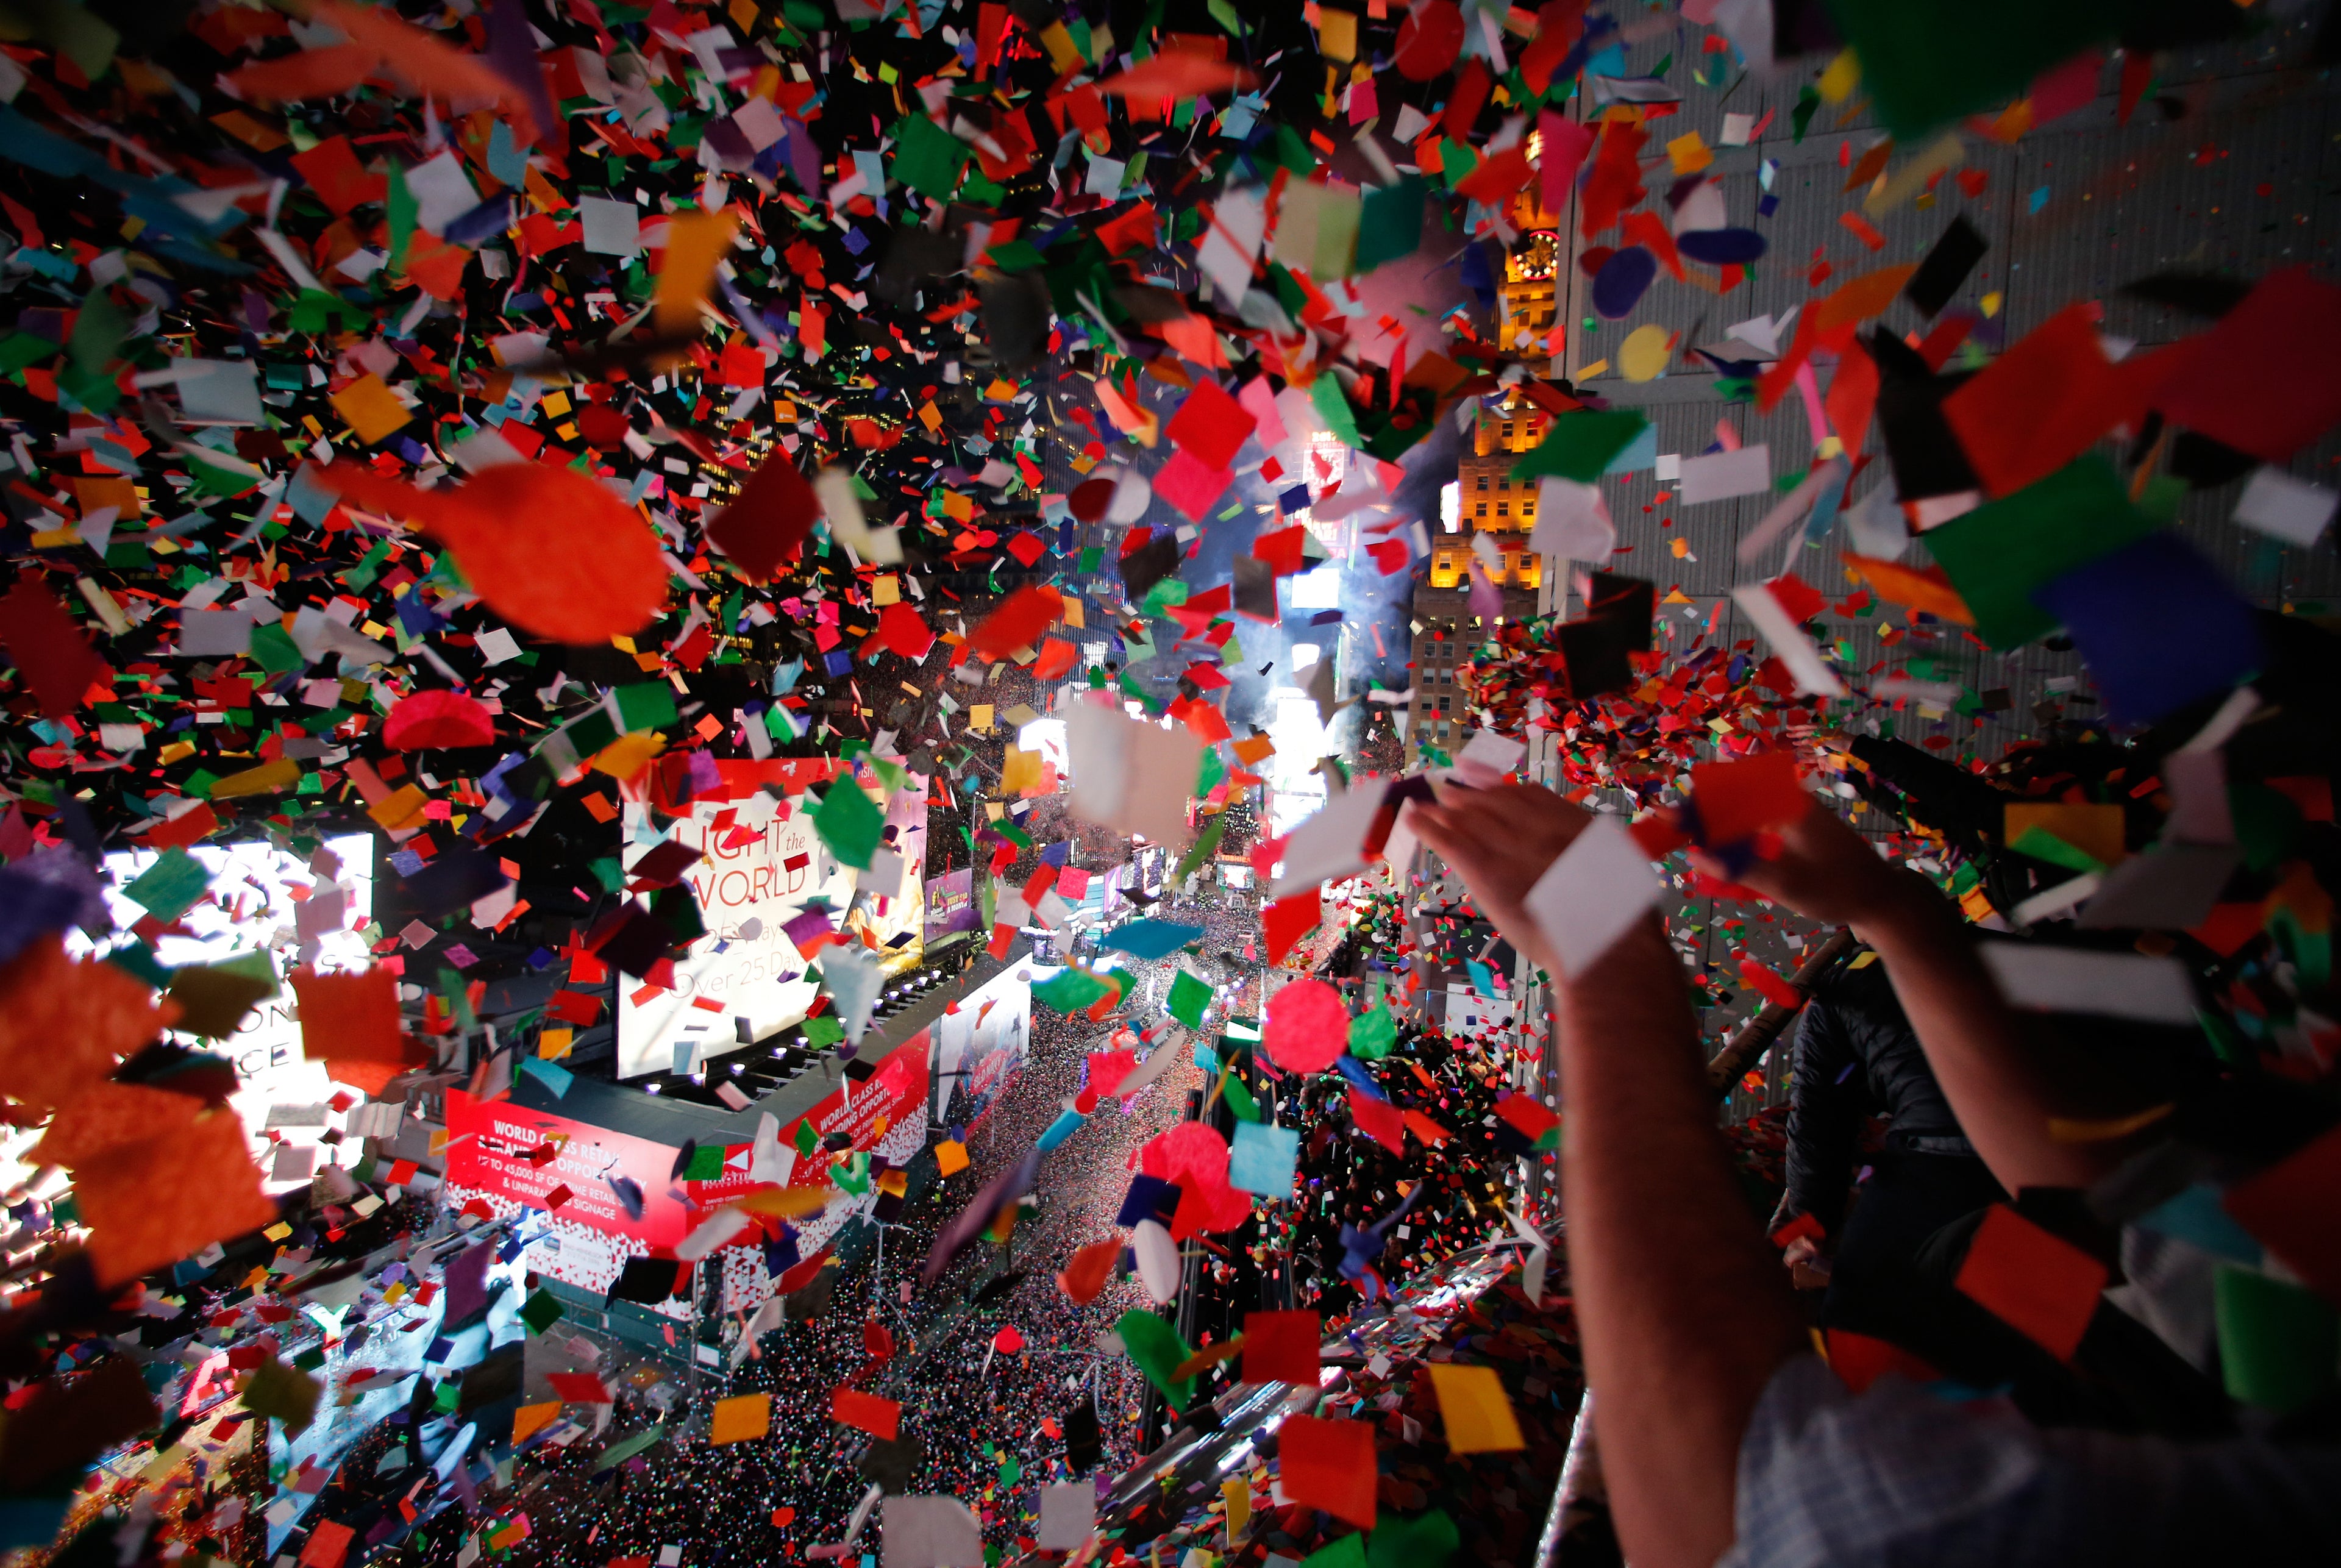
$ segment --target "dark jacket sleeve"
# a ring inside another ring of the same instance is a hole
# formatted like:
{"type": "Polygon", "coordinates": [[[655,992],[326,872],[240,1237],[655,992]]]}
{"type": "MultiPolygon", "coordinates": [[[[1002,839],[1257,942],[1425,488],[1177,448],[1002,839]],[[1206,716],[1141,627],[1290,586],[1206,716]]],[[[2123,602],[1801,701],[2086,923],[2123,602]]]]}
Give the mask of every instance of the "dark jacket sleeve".
{"type": "Polygon", "coordinates": [[[1909,817],[1924,825],[1948,836],[1970,852],[2000,837],[2004,804],[2010,796],[1989,783],[1906,743],[1891,738],[1857,736],[1852,740],[1851,754],[1869,769],[1869,780],[1888,785],[1899,794],[1909,817]]]}
{"type": "Polygon", "coordinates": [[[1808,1003],[1798,1021],[1786,1154],[1786,1192],[1772,1228],[1808,1213],[1833,1237],[1839,1230],[1852,1177],[1852,1167],[1868,1091],[1848,1018],[1823,994],[1808,1003]]]}

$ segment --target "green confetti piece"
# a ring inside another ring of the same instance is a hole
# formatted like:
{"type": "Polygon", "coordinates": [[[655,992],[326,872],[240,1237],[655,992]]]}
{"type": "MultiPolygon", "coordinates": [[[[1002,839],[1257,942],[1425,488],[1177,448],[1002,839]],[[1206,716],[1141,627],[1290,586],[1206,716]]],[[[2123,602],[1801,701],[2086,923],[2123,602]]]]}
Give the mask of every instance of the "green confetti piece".
{"type": "Polygon", "coordinates": [[[857,869],[869,869],[885,827],[884,814],[850,775],[834,779],[812,816],[817,834],[841,864],[857,869]]]}
{"type": "Polygon", "coordinates": [[[158,920],[166,923],[178,919],[202,897],[212,879],[212,873],[184,849],[174,848],[165,851],[154,864],[122,889],[125,895],[145,909],[158,920]]]}
{"type": "Polygon", "coordinates": [[[2242,1403],[2282,1414],[2324,1397],[2336,1386],[2336,1354],[2341,1354],[2341,1317],[2316,1294],[2297,1285],[2246,1269],[2223,1264],[2215,1274],[2215,1298],[2221,1366],[2228,1393],[2242,1403]]]}
{"type": "Polygon", "coordinates": [[[543,1289],[531,1295],[520,1311],[519,1315],[533,1334],[542,1335],[563,1316],[563,1310],[558,1300],[543,1289]]]}
{"type": "Polygon", "coordinates": [[[1556,416],[1543,442],[1515,462],[1510,475],[1516,479],[1559,475],[1585,484],[1598,481],[1610,461],[1630,445],[1649,423],[1643,414],[1630,410],[1603,411],[1579,410],[1556,416]]]}
{"type": "Polygon", "coordinates": [[[1199,1028],[1214,994],[1212,987],[1182,968],[1174,980],[1166,1005],[1169,1014],[1189,1028],[1199,1028]]]}
{"type": "Polygon", "coordinates": [[[1114,1325],[1131,1360],[1176,1408],[1183,1408],[1193,1391],[1192,1378],[1174,1380],[1171,1375],[1193,1353],[1171,1324],[1152,1313],[1134,1308],[1125,1313],[1114,1325]]]}
{"type": "Polygon", "coordinates": [[[1379,1513],[1367,1551],[1368,1568],[1441,1568],[1460,1544],[1457,1527],[1446,1511],[1435,1508],[1411,1520],[1385,1512],[1379,1513]]]}
{"type": "Polygon", "coordinates": [[[896,127],[897,143],[890,172],[891,177],[921,195],[942,201],[951,196],[972,154],[966,145],[922,115],[908,115],[896,127]]]}

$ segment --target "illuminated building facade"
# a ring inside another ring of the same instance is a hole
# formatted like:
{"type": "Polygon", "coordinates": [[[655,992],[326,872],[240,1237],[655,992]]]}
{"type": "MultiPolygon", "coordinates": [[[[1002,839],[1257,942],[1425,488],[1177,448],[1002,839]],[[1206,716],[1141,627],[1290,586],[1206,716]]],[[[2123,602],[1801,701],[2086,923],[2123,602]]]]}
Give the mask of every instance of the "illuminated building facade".
{"type": "Polygon", "coordinates": [[[1487,535],[1498,561],[1492,565],[1481,555],[1481,565],[1498,586],[1534,590],[1541,584],[1541,564],[1527,544],[1536,519],[1537,481],[1513,478],[1510,472],[1520,454],[1535,447],[1544,438],[1550,416],[1515,396],[1483,403],[1474,421],[1472,451],[1459,460],[1457,515],[1434,542],[1430,584],[1436,589],[1468,588],[1474,553],[1471,535],[1487,535]]]}
{"type": "MultiPolygon", "coordinates": [[[[1543,564],[1528,544],[1536,522],[1537,481],[1512,478],[1511,467],[1547,434],[1551,416],[1513,391],[1481,401],[1473,422],[1471,449],[1459,461],[1457,485],[1442,508],[1441,529],[1434,537],[1429,574],[1413,597],[1415,676],[1406,735],[1410,765],[1421,764],[1426,747],[1451,752],[1472,730],[1457,672],[1470,652],[1494,630],[1471,605],[1471,566],[1476,557],[1500,595],[1504,621],[1534,616],[1543,564]]],[[[1535,375],[1546,375],[1559,347],[1557,326],[1562,251],[1555,216],[1540,209],[1533,188],[1514,196],[1506,216],[1522,234],[1507,256],[1504,281],[1499,285],[1495,337],[1535,375]]]]}

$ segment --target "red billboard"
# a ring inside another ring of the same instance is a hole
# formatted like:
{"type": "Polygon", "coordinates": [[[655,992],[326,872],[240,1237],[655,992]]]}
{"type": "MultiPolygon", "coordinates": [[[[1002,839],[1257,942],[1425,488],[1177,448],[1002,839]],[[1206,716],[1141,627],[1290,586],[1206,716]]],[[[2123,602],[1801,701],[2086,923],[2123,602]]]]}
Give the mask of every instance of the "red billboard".
{"type": "MultiPolygon", "coordinates": [[[[783,1184],[792,1187],[817,1185],[828,1181],[831,1166],[855,1153],[882,1153],[900,1165],[925,1144],[931,1033],[923,1030],[886,1056],[870,1078],[859,1084],[846,1082],[803,1114],[781,1127],[778,1138],[787,1175],[783,1184]],[[819,1146],[821,1141],[841,1132],[852,1139],[850,1148],[834,1154],[819,1146]],[[809,1124],[816,1147],[811,1155],[801,1155],[797,1146],[799,1128],[809,1124]]],[[[726,1174],[720,1181],[689,1183],[690,1196],[703,1206],[715,1204],[754,1189],[748,1178],[753,1144],[740,1143],[726,1145],[726,1174]]],[[[808,1246],[817,1245],[856,1209],[835,1203],[822,1214],[810,1218],[799,1226],[808,1246]]]]}
{"type": "Polygon", "coordinates": [[[501,1213],[506,1204],[544,1210],[556,1192],[566,1193],[551,1211],[558,1221],[642,1243],[629,1250],[638,1254],[672,1248],[686,1234],[692,1215],[668,1194],[677,1146],[631,1136],[547,1112],[525,1109],[506,1099],[483,1102],[453,1088],[447,1094],[447,1183],[451,1202],[459,1204],[476,1194],[501,1213]],[[619,1202],[609,1178],[630,1177],[643,1194],[643,1217],[634,1221],[619,1202]]]}
{"type": "MultiPolygon", "coordinates": [[[[727,1144],[725,1177],[686,1184],[696,1212],[670,1196],[678,1146],[628,1135],[549,1112],[525,1109],[506,1099],[481,1103],[459,1089],[448,1092],[447,1201],[457,1207],[477,1196],[500,1215],[522,1207],[550,1212],[554,1228],[570,1243],[532,1263],[584,1288],[605,1290],[626,1256],[670,1253],[712,1208],[762,1185],[748,1180],[752,1144],[727,1144]],[[623,1175],[642,1189],[643,1218],[630,1218],[609,1181],[623,1175]]],[[[895,1164],[904,1164],[925,1144],[931,1035],[924,1030],[892,1051],[866,1082],[845,1084],[779,1130],[786,1186],[815,1186],[828,1182],[832,1165],[855,1153],[881,1153],[895,1164]],[[809,1124],[816,1147],[809,1156],[797,1148],[798,1128],[809,1124]],[[817,1145],[838,1132],[852,1139],[849,1149],[834,1153],[817,1145]]],[[[851,1218],[874,1204],[875,1191],[842,1200],[796,1223],[803,1251],[810,1254],[851,1218]]],[[[745,1246],[762,1236],[753,1225],[734,1244],[745,1246]]]]}

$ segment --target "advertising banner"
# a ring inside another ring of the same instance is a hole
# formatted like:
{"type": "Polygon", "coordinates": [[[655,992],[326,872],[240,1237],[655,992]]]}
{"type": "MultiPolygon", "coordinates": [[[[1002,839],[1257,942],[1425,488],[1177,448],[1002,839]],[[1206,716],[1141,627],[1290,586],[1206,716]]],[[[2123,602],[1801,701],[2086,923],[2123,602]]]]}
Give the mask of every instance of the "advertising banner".
{"type": "MultiPolygon", "coordinates": [[[[508,1099],[482,1103],[459,1089],[448,1092],[445,1201],[457,1209],[476,1198],[499,1218],[524,1209],[547,1213],[550,1232],[531,1246],[528,1265],[584,1290],[606,1293],[629,1257],[669,1253],[716,1205],[765,1184],[749,1181],[752,1143],[727,1144],[722,1179],[683,1183],[699,1213],[669,1196],[678,1146],[625,1134],[554,1114],[521,1108],[508,1099]],[[618,1200],[612,1177],[633,1179],[643,1193],[643,1215],[633,1219],[618,1200]]],[[[832,1166],[858,1153],[882,1155],[893,1164],[905,1164],[926,1143],[931,1038],[923,1031],[889,1054],[867,1081],[842,1086],[779,1130],[784,1186],[818,1186],[831,1182],[832,1166]],[[845,1150],[802,1155],[796,1144],[800,1124],[809,1125],[815,1144],[842,1132],[852,1141],[845,1150]]],[[[807,1256],[826,1245],[842,1227],[875,1206],[875,1185],[866,1193],[842,1195],[821,1213],[793,1223],[799,1250],[807,1256]]],[[[760,1263],[762,1232],[753,1226],[726,1253],[725,1276],[760,1263]]]]}
{"type": "Polygon", "coordinates": [[[1012,966],[959,1001],[957,1010],[938,1019],[932,1028],[935,1043],[935,1121],[964,1128],[976,1124],[1019,1073],[1028,1054],[1031,1015],[1031,988],[1026,965],[1012,966]]]}
{"type": "Polygon", "coordinates": [[[525,1209],[549,1212],[551,1232],[532,1248],[528,1265],[585,1291],[607,1293],[629,1257],[671,1250],[688,1232],[692,1213],[667,1194],[677,1148],[548,1113],[520,1108],[508,1099],[482,1103],[460,1089],[447,1094],[445,1202],[453,1209],[478,1199],[499,1219],[525,1209]],[[633,1220],[618,1200],[612,1178],[629,1177],[643,1193],[643,1217],[633,1220]]]}
{"type": "Polygon", "coordinates": [[[817,994],[806,959],[786,934],[787,924],[818,906],[829,911],[831,926],[866,928],[892,969],[908,966],[920,957],[925,835],[923,780],[913,774],[888,814],[896,833],[892,860],[882,850],[870,872],[841,865],[822,843],[801,799],[787,805],[750,783],[736,796],[717,789],[687,803],[680,815],[654,822],[649,806],[630,799],[623,804],[623,861],[629,871],[669,841],[698,850],[702,857],[682,875],[707,930],[675,964],[674,988],[635,997],[640,987],[621,984],[616,1012],[616,1073],[621,1079],[692,1067],[802,1020],[817,994]]]}
{"type": "Polygon", "coordinates": [[[446,1184],[451,1203],[479,1195],[501,1215],[513,1208],[548,1209],[558,1224],[576,1225],[639,1243],[641,1253],[672,1247],[687,1232],[690,1212],[668,1194],[677,1147],[542,1111],[525,1109],[505,1098],[483,1103],[457,1088],[447,1094],[446,1184]],[[639,1220],[630,1217],[611,1183],[617,1177],[631,1178],[643,1193],[643,1214],[639,1220]],[[563,1195],[556,1206],[546,1200],[556,1192],[563,1195]]]}
{"type": "Polygon", "coordinates": [[[867,929],[889,974],[913,967],[922,956],[924,943],[923,917],[927,838],[926,776],[913,774],[889,803],[886,822],[892,835],[886,844],[898,862],[891,869],[882,851],[868,872],[857,876],[857,889],[862,895],[855,911],[856,919],[867,929]]]}
{"type": "Polygon", "coordinates": [[[707,930],[674,964],[674,987],[636,998],[637,987],[619,984],[615,1037],[617,1074],[621,1079],[697,1065],[742,1044],[737,1020],[745,1019],[750,1040],[802,1021],[817,993],[804,959],[783,929],[818,898],[841,913],[852,901],[854,873],[831,857],[802,809],[780,815],[780,803],[759,792],[736,802],[702,799],[659,832],[644,805],[627,801],[621,811],[628,870],[667,841],[697,848],[704,857],[683,874],[707,930]],[[721,1006],[714,1013],[692,1004],[702,998],[721,1006]]]}
{"type": "Polygon", "coordinates": [[[924,942],[931,945],[951,934],[979,930],[980,915],[974,894],[974,870],[971,865],[928,880],[925,884],[924,942]]]}
{"type": "MultiPolygon", "coordinates": [[[[872,1076],[858,1084],[840,1076],[840,1088],[779,1129],[780,1158],[785,1174],[782,1184],[792,1187],[818,1186],[832,1180],[832,1168],[857,1153],[881,1155],[895,1165],[906,1164],[925,1144],[928,1127],[929,1060],[934,1045],[931,1033],[922,1030],[884,1058],[872,1076]],[[834,1152],[817,1146],[810,1155],[800,1154],[799,1128],[808,1128],[816,1145],[839,1133],[852,1140],[845,1150],[834,1152]]],[[[725,1175],[718,1181],[686,1183],[689,1196],[703,1209],[762,1185],[749,1180],[753,1144],[746,1142],[725,1145],[725,1175]]],[[[873,1208],[878,1193],[848,1194],[818,1214],[795,1223],[800,1250],[809,1253],[822,1245],[850,1220],[873,1208]]]]}

